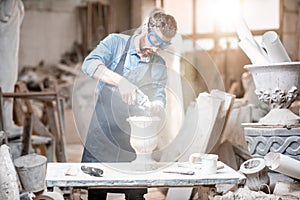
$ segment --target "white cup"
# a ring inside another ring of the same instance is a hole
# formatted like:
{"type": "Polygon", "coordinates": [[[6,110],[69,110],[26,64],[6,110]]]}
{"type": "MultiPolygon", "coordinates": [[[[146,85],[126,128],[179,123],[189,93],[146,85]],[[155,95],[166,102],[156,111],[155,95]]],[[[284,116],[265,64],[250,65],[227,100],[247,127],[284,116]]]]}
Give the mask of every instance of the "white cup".
{"type": "Polygon", "coordinates": [[[200,169],[201,174],[207,175],[216,174],[217,170],[217,167],[218,155],[214,154],[195,153],[194,153],[189,156],[189,163],[196,169],[200,169]]]}
{"type": "Polygon", "coordinates": [[[202,153],[194,153],[190,155],[189,158],[189,163],[192,164],[201,164],[202,155],[205,155],[202,153]]]}
{"type": "Polygon", "coordinates": [[[203,156],[202,154],[201,161],[201,174],[209,175],[216,174],[217,170],[217,167],[218,155],[214,154],[204,154],[203,156]]]}

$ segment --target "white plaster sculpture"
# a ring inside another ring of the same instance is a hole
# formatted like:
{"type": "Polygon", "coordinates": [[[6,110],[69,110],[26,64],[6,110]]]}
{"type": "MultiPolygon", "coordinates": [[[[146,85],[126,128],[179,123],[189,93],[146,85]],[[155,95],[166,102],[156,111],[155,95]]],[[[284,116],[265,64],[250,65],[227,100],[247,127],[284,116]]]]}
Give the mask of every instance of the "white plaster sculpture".
{"type": "Polygon", "coordinates": [[[240,170],[247,178],[246,184],[249,188],[250,189],[256,191],[260,191],[268,188],[268,187],[270,183],[270,179],[268,175],[268,169],[266,166],[264,159],[260,158],[252,158],[242,163],[240,170]]]}
{"type": "Polygon", "coordinates": [[[6,145],[5,144],[0,146],[0,158],[1,156],[0,165],[0,199],[20,200],[19,199],[19,190],[17,177],[17,173],[14,166],[10,153],[10,148],[6,145]]]}
{"type": "Polygon", "coordinates": [[[300,62],[285,62],[283,63],[277,63],[266,65],[246,65],[244,68],[251,72],[256,88],[255,92],[259,99],[261,101],[267,104],[271,107],[271,111],[265,116],[259,120],[260,123],[266,125],[288,125],[299,124],[300,120],[300,117],[289,110],[290,106],[297,97],[299,93],[300,83],[300,62]]]}
{"type": "Polygon", "coordinates": [[[299,161],[288,156],[280,153],[269,152],[264,158],[266,162],[266,166],[270,168],[272,170],[286,175],[295,178],[300,179],[300,161],[299,161]]]}
{"type": "Polygon", "coordinates": [[[135,116],[134,116],[130,117],[126,120],[130,123],[131,130],[130,143],[133,148],[136,152],[137,156],[135,160],[133,162],[137,164],[136,167],[141,167],[140,169],[146,170],[150,170],[152,166],[148,165],[156,162],[152,159],[152,153],[155,148],[156,148],[158,141],[158,136],[160,124],[160,118],[158,117],[135,116]]]}
{"type": "Polygon", "coordinates": [[[232,104],[234,100],[234,96],[218,90],[212,90],[210,94],[206,93],[200,93],[195,102],[191,103],[187,110],[184,122],[179,133],[169,146],[163,151],[162,156],[160,161],[165,162],[178,160],[184,162],[188,161],[190,154],[197,152],[206,153],[210,152],[217,143],[222,132],[232,104]]]}
{"type": "MultiPolygon", "coordinates": [[[[245,100],[247,104],[251,106],[251,117],[253,122],[258,122],[260,118],[261,118],[267,114],[270,110],[269,106],[264,103],[260,101],[255,93],[255,86],[252,75],[251,74],[249,71],[242,73],[242,84],[245,91],[244,95],[242,99],[244,102],[245,100]]],[[[243,122],[246,123],[246,121],[243,122]]]]}
{"type": "MultiPolygon", "coordinates": [[[[23,19],[24,13],[24,9],[23,4],[21,0],[4,0],[0,2],[0,65],[0,86],[3,92],[14,92],[14,86],[17,80],[18,74],[18,58],[20,27],[23,19]]],[[[9,133],[9,136],[15,135],[19,135],[22,130],[21,128],[14,126],[13,121],[12,113],[13,109],[13,99],[5,99],[3,108],[4,120],[3,118],[5,131],[9,133]]]]}
{"type": "Polygon", "coordinates": [[[261,46],[257,43],[252,34],[245,21],[241,15],[238,15],[234,20],[235,28],[238,36],[240,40],[239,45],[240,47],[245,53],[249,58],[253,64],[265,64],[269,63],[269,59],[267,54],[261,46]]]}
{"type": "Polygon", "coordinates": [[[289,62],[291,62],[291,60],[288,55],[276,32],[272,31],[267,31],[269,32],[264,33],[262,37],[262,41],[267,52],[269,58],[272,63],[289,62]]]}
{"type": "Polygon", "coordinates": [[[256,46],[252,43],[251,42],[248,38],[245,38],[238,43],[240,48],[242,49],[251,61],[251,63],[256,64],[268,64],[269,62],[269,60],[259,51],[258,51],[256,46]]]}

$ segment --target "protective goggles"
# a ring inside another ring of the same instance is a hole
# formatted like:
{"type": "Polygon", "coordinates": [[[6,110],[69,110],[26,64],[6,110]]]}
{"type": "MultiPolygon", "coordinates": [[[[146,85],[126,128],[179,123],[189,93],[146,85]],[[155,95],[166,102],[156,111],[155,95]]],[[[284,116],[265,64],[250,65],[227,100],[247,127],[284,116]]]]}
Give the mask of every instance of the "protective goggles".
{"type": "Polygon", "coordinates": [[[164,49],[170,45],[171,45],[171,42],[164,41],[164,40],[159,37],[155,31],[151,30],[149,30],[147,36],[148,41],[149,41],[152,46],[159,47],[160,49],[164,49]]]}

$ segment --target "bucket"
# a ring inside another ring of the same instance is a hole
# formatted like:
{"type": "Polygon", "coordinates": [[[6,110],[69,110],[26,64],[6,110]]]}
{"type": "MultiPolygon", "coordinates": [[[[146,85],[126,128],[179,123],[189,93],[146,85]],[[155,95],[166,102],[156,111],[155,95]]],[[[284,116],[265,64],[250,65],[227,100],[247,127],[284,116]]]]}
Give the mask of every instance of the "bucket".
{"type": "Polygon", "coordinates": [[[45,186],[46,165],[47,159],[45,156],[34,154],[27,154],[29,155],[22,156],[14,160],[15,166],[17,171],[24,190],[28,192],[38,192],[44,190],[45,186]]]}

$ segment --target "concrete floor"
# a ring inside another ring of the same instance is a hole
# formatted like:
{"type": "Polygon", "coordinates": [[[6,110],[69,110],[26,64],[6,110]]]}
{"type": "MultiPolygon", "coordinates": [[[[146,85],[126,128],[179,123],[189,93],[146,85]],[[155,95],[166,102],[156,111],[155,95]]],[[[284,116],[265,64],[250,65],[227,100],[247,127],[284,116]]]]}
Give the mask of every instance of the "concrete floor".
{"type": "MultiPolygon", "coordinates": [[[[66,110],[65,111],[65,129],[67,150],[67,154],[68,162],[80,162],[83,150],[83,143],[77,131],[74,121],[72,110],[68,109],[66,110]]],[[[165,195],[159,190],[155,188],[150,188],[152,189],[148,189],[148,194],[145,195],[146,200],[163,200],[165,199],[165,195]]],[[[124,198],[124,194],[116,194],[110,193],[112,194],[108,194],[108,200],[123,200],[124,198]]],[[[88,199],[87,198],[86,191],[83,191],[81,197],[84,200],[88,199]]]]}

